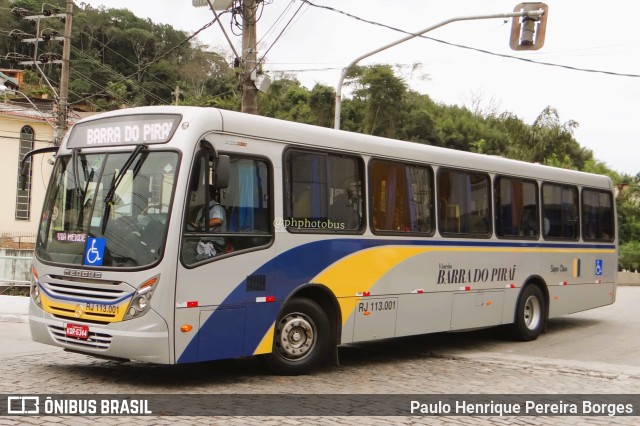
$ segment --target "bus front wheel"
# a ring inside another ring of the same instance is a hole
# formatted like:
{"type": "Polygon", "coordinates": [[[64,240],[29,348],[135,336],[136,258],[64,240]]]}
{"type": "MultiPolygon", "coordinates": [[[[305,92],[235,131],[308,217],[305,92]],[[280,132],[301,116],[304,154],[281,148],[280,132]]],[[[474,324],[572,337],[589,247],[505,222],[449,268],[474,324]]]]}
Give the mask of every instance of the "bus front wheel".
{"type": "Polygon", "coordinates": [[[530,284],[525,287],[518,301],[515,317],[515,321],[512,327],[512,334],[517,340],[524,341],[530,341],[534,340],[541,334],[544,329],[546,318],[546,309],[544,295],[538,286],[530,284]]]}
{"type": "Polygon", "coordinates": [[[302,298],[292,300],[286,304],[278,320],[275,325],[274,338],[272,353],[266,357],[267,365],[278,374],[297,375],[306,373],[315,367],[324,359],[328,352],[330,330],[329,321],[325,313],[319,305],[312,300],[302,298]]]}

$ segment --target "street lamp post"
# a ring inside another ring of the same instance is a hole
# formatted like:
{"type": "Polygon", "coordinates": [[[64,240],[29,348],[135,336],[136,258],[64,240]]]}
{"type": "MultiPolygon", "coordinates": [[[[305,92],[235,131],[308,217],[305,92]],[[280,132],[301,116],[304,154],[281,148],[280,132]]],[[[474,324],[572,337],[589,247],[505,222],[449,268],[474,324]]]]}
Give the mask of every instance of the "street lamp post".
{"type": "Polygon", "coordinates": [[[46,116],[33,102],[29,97],[22,92],[18,90],[14,90],[9,88],[4,84],[0,84],[0,93],[4,94],[9,93],[18,94],[22,96],[40,115],[47,123],[50,126],[57,132],[57,126],[50,121],[46,116]]]}
{"type": "Polygon", "coordinates": [[[335,129],[340,129],[342,87],[349,69],[362,60],[368,57],[387,49],[424,34],[428,32],[453,22],[475,20],[521,17],[540,18],[544,13],[544,9],[534,10],[525,10],[514,12],[497,14],[457,17],[445,20],[437,24],[428,27],[416,33],[408,35],[396,41],[383,46],[358,57],[351,62],[343,69],[337,86],[336,93],[334,124],[335,129]]]}

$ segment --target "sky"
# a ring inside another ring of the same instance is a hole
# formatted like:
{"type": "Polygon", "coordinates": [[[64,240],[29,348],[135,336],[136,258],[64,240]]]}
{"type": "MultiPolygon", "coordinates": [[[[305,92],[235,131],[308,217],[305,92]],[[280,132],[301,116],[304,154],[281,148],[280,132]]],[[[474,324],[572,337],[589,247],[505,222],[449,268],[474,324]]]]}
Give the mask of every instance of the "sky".
{"type": "MultiPolygon", "coordinates": [[[[501,18],[454,22],[424,34],[440,40],[517,58],[598,71],[588,72],[506,58],[452,46],[421,38],[412,39],[363,60],[360,65],[385,64],[398,65],[397,72],[411,88],[441,103],[462,105],[488,112],[511,112],[531,125],[544,108],[551,106],[559,112],[561,122],[576,121],[580,126],[573,133],[580,145],[593,151],[595,157],[617,172],[635,175],[640,172],[640,150],[636,119],[640,120],[640,33],[636,19],[640,14],[640,2],[635,0],[611,0],[607,2],[588,0],[546,0],[549,9],[545,45],[538,51],[514,51],[509,48],[511,22],[501,18]]],[[[405,34],[316,6],[327,6],[366,20],[415,33],[452,18],[510,13],[518,3],[513,0],[311,0],[315,7],[298,0],[266,0],[257,25],[259,58],[264,57],[263,69],[273,76],[283,71],[293,75],[306,87],[311,88],[318,82],[336,88],[342,68],[359,56],[402,38],[405,34]]],[[[214,15],[208,8],[192,6],[192,0],[83,0],[75,2],[110,8],[127,8],[140,17],[167,24],[191,34],[212,20],[214,15]]],[[[218,24],[201,32],[197,40],[217,51],[232,52],[218,24]]],[[[230,14],[222,14],[221,20],[237,51],[241,52],[241,37],[230,34],[230,14]]]]}

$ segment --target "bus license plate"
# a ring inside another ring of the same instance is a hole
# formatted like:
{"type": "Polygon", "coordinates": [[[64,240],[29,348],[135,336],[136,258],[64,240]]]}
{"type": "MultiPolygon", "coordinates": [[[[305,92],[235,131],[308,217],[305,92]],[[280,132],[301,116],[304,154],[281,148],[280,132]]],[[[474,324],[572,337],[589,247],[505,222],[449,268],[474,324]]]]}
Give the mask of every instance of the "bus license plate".
{"type": "Polygon", "coordinates": [[[81,339],[88,339],[89,335],[89,327],[84,325],[66,324],[66,336],[81,339]]]}

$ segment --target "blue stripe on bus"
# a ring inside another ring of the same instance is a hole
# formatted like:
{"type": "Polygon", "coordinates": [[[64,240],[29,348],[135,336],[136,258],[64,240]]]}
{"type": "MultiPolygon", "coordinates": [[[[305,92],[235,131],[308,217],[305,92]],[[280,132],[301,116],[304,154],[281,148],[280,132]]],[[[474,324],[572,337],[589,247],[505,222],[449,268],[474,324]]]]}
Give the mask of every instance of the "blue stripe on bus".
{"type": "Polygon", "coordinates": [[[88,297],[84,298],[63,296],[56,294],[52,293],[46,289],[43,285],[39,284],[40,289],[49,297],[54,300],[61,301],[65,301],[79,303],[90,303],[106,305],[115,305],[131,297],[135,292],[128,293],[117,299],[106,301],[102,299],[97,299],[88,297]]]}
{"type": "Polygon", "coordinates": [[[282,303],[299,286],[306,283],[332,264],[345,257],[362,250],[392,245],[407,246],[513,248],[517,249],[530,248],[615,250],[615,244],[552,243],[535,241],[529,242],[489,241],[445,241],[437,240],[379,239],[339,238],[311,242],[293,248],[278,255],[248,275],[265,275],[268,289],[263,293],[255,292],[256,295],[275,295],[276,303],[254,304],[247,304],[246,280],[242,281],[221,304],[222,308],[216,309],[200,328],[178,359],[178,363],[201,361],[252,355],[278,315],[282,303]],[[230,353],[228,348],[216,347],[210,337],[204,338],[200,336],[226,335],[231,326],[222,319],[228,316],[225,306],[234,307],[247,306],[244,334],[239,333],[238,338],[244,337],[244,344],[235,346],[239,349],[234,353],[230,353]],[[210,343],[208,349],[202,346],[205,340],[210,343]],[[199,356],[199,352],[212,354],[205,357],[199,356]]]}

